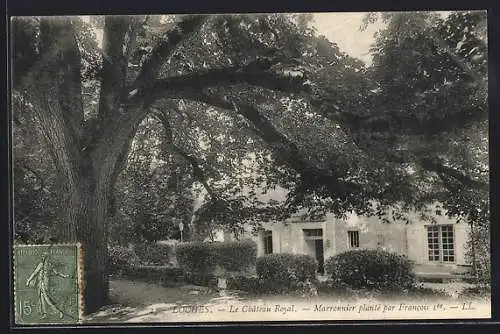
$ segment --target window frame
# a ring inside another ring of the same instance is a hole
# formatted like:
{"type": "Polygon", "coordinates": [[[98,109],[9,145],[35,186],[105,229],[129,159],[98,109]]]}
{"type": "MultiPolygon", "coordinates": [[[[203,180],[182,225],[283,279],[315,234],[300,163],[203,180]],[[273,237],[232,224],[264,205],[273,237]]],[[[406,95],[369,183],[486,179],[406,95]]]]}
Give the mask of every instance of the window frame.
{"type": "Polygon", "coordinates": [[[433,263],[452,264],[456,263],[456,236],[455,229],[453,224],[439,224],[434,225],[425,225],[426,233],[426,245],[427,249],[426,262],[433,263]],[[437,239],[437,244],[434,240],[431,244],[430,239],[437,239]],[[437,248],[430,246],[432,245],[437,246],[437,248]],[[451,243],[447,240],[451,238],[451,243]],[[431,251],[434,253],[431,255],[431,251]]]}
{"type": "Polygon", "coordinates": [[[323,228],[304,228],[303,230],[302,228],[304,239],[305,240],[323,240],[323,228]]]}
{"type": "Polygon", "coordinates": [[[263,248],[264,254],[265,255],[269,254],[273,254],[273,231],[271,230],[264,230],[262,233],[263,248]],[[270,252],[268,252],[268,251],[270,247],[270,252]],[[269,244],[269,240],[270,238],[270,242],[269,244]]]}
{"type": "Polygon", "coordinates": [[[347,232],[347,236],[348,248],[351,249],[359,249],[360,247],[360,234],[359,230],[348,230],[347,232]],[[357,245],[353,246],[353,240],[358,241],[357,242],[357,245]],[[352,236],[356,237],[353,239],[352,236]]]}

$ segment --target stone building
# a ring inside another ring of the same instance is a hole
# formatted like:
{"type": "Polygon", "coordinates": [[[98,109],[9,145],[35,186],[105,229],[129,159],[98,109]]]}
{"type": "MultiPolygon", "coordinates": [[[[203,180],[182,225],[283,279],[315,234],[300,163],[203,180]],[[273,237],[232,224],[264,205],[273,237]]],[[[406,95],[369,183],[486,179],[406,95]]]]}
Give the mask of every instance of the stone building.
{"type": "MultiPolygon", "coordinates": [[[[458,222],[445,216],[435,216],[432,222],[423,221],[417,214],[412,215],[408,224],[402,223],[384,223],[377,217],[363,217],[352,214],[345,219],[339,219],[329,213],[322,220],[312,220],[299,214],[283,222],[264,223],[257,233],[247,230],[242,238],[249,238],[257,242],[258,256],[271,253],[286,253],[307,254],[312,256],[318,260],[320,274],[324,273],[324,261],[330,257],[348,250],[357,249],[374,249],[379,248],[405,255],[414,263],[416,274],[422,277],[443,278],[449,278],[466,271],[469,266],[465,254],[465,245],[467,241],[470,227],[466,224],[458,222]]],[[[223,239],[228,240],[235,239],[231,234],[225,233],[223,239]]]]}

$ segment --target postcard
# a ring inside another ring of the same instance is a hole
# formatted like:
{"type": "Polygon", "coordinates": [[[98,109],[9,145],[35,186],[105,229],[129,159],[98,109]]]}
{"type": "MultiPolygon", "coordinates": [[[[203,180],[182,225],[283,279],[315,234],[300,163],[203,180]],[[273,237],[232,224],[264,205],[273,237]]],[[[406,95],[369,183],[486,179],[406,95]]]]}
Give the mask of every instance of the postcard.
{"type": "Polygon", "coordinates": [[[488,44],[486,11],[421,11],[411,12],[236,13],[166,15],[12,17],[11,22],[13,221],[13,305],[15,325],[142,323],[203,323],[287,321],[491,319],[491,298],[488,123],[488,44]]]}

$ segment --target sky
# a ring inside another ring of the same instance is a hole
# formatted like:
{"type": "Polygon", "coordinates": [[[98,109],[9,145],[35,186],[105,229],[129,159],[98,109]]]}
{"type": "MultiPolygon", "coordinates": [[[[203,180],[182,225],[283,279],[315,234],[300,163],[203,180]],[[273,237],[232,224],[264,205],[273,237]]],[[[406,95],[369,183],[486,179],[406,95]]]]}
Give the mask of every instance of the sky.
{"type": "MultiPolygon", "coordinates": [[[[314,13],[312,25],[316,28],[318,32],[326,37],[331,41],[337,43],[342,50],[351,56],[362,60],[369,65],[371,58],[368,52],[369,48],[374,39],[373,34],[382,27],[380,23],[370,24],[365,31],[360,31],[360,27],[365,13],[314,13]]],[[[95,31],[100,45],[102,41],[102,31],[95,31]]],[[[82,17],[86,21],[90,18],[82,17]]]]}
{"type": "MultiPolygon", "coordinates": [[[[362,12],[329,12],[324,13],[313,13],[313,24],[319,34],[323,35],[333,42],[338,44],[339,48],[351,56],[362,60],[369,66],[371,62],[371,57],[369,53],[369,49],[374,40],[374,33],[384,27],[382,22],[378,22],[368,25],[364,31],[361,31],[362,20],[366,13],[362,12]]],[[[102,42],[102,31],[96,31],[99,42],[102,42]]],[[[445,17],[451,12],[446,11],[438,12],[445,17]]],[[[88,17],[84,17],[84,20],[88,20],[88,17]]]]}
{"type": "Polygon", "coordinates": [[[370,47],[374,40],[374,33],[383,27],[381,23],[376,23],[369,25],[365,31],[359,30],[365,13],[348,12],[350,13],[316,13],[312,15],[314,21],[312,25],[316,28],[318,32],[326,37],[331,41],[337,43],[340,49],[352,57],[359,58],[369,65],[371,61],[371,57],[368,53],[370,47]]]}

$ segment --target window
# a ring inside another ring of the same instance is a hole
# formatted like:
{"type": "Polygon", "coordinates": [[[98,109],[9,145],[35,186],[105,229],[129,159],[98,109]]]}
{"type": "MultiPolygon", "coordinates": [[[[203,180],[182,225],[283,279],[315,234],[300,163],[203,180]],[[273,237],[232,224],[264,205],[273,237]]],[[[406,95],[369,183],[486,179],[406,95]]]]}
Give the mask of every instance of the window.
{"type": "Polygon", "coordinates": [[[434,225],[432,226],[427,226],[428,252],[428,257],[429,261],[455,262],[454,251],[454,236],[453,225],[434,225]]]}
{"type": "Polygon", "coordinates": [[[323,230],[321,229],[303,229],[305,239],[322,239],[323,234],[323,230]]]}
{"type": "Polygon", "coordinates": [[[377,247],[384,247],[385,245],[385,236],[382,234],[378,234],[377,237],[377,247]]]}
{"type": "Polygon", "coordinates": [[[267,230],[263,232],[263,238],[264,250],[264,254],[269,254],[273,253],[273,244],[272,231],[268,230],[267,230]]]}
{"type": "Polygon", "coordinates": [[[359,248],[359,231],[348,231],[348,235],[349,245],[350,248],[359,248]]]}

